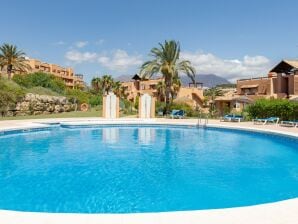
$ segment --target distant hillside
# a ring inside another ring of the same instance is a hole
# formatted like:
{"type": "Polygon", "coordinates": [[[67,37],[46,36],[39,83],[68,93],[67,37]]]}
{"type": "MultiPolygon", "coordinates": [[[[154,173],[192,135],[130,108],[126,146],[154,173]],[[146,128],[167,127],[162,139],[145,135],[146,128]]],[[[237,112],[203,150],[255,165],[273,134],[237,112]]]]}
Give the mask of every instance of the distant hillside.
{"type": "MultiPolygon", "coordinates": [[[[200,75],[196,75],[196,81],[198,82],[202,82],[204,87],[209,87],[209,88],[213,87],[217,85],[224,84],[229,84],[231,83],[227,80],[219,76],[212,74],[198,74],[200,75]]],[[[191,81],[187,76],[181,76],[182,85],[184,86],[188,86],[191,81]]]]}
{"type": "MultiPolygon", "coordinates": [[[[209,88],[213,87],[217,85],[224,84],[229,84],[231,83],[227,80],[219,76],[212,74],[199,74],[201,75],[196,75],[196,81],[198,82],[202,82],[204,87],[209,87],[209,88]]],[[[118,81],[124,82],[129,81],[131,81],[132,76],[134,75],[122,75],[114,78],[118,81]]],[[[192,81],[186,76],[181,76],[181,81],[183,86],[188,86],[188,84],[192,81]]]]}

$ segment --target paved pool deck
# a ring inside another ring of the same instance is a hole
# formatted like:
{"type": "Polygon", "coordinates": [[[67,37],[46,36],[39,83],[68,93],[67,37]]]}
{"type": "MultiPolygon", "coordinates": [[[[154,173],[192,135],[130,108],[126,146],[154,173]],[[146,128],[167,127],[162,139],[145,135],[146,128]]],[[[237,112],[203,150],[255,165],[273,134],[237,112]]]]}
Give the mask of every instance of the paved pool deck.
{"type": "MultiPolygon", "coordinates": [[[[153,213],[131,214],[78,214],[46,213],[20,212],[0,210],[0,223],[7,224],[100,224],[98,223],[107,224],[189,224],[193,223],[212,224],[273,224],[298,224],[298,198],[289,200],[252,206],[234,208],[176,212],[153,213]]],[[[194,125],[198,124],[198,119],[155,119],[145,120],[141,119],[125,118],[110,120],[95,117],[91,118],[63,118],[51,119],[17,120],[0,121],[0,130],[8,130],[47,127],[45,123],[60,122],[72,125],[89,124],[105,124],[116,123],[127,124],[131,123],[136,124],[173,124],[194,125]]],[[[251,122],[221,122],[217,120],[208,120],[208,124],[205,120],[201,120],[200,126],[219,127],[241,129],[247,130],[276,133],[298,137],[298,128],[290,127],[281,127],[278,125],[255,125],[251,122]]]]}

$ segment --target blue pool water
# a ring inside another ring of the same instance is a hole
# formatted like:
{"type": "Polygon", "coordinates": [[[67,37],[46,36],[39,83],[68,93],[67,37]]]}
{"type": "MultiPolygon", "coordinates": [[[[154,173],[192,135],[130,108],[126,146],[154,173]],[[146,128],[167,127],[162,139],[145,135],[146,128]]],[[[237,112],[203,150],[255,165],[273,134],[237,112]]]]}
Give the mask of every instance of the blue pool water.
{"type": "Polygon", "coordinates": [[[128,126],[115,127],[79,128],[72,129],[58,127],[41,131],[0,135],[0,209],[46,212],[99,213],[119,213],[175,211],[222,208],[260,204],[298,197],[298,139],[255,133],[216,129],[200,129],[188,127],[128,126]]]}

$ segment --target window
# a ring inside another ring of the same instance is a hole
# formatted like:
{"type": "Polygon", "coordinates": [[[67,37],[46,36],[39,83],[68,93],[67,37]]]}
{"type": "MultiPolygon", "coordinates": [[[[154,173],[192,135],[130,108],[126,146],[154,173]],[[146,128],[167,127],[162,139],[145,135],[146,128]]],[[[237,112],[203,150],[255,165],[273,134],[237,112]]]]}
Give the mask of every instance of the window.
{"type": "Polygon", "coordinates": [[[236,109],[239,109],[240,107],[240,103],[238,102],[237,101],[234,105],[235,110],[236,109]]]}

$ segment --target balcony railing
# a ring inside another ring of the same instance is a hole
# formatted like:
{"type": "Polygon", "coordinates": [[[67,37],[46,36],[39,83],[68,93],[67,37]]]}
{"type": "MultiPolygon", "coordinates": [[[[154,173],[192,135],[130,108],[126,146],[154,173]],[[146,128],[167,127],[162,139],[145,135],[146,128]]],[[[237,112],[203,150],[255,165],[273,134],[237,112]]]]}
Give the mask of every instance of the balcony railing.
{"type": "Polygon", "coordinates": [[[267,77],[256,77],[252,78],[249,78],[236,80],[239,81],[243,81],[256,80],[268,80],[271,78],[267,77]]]}

